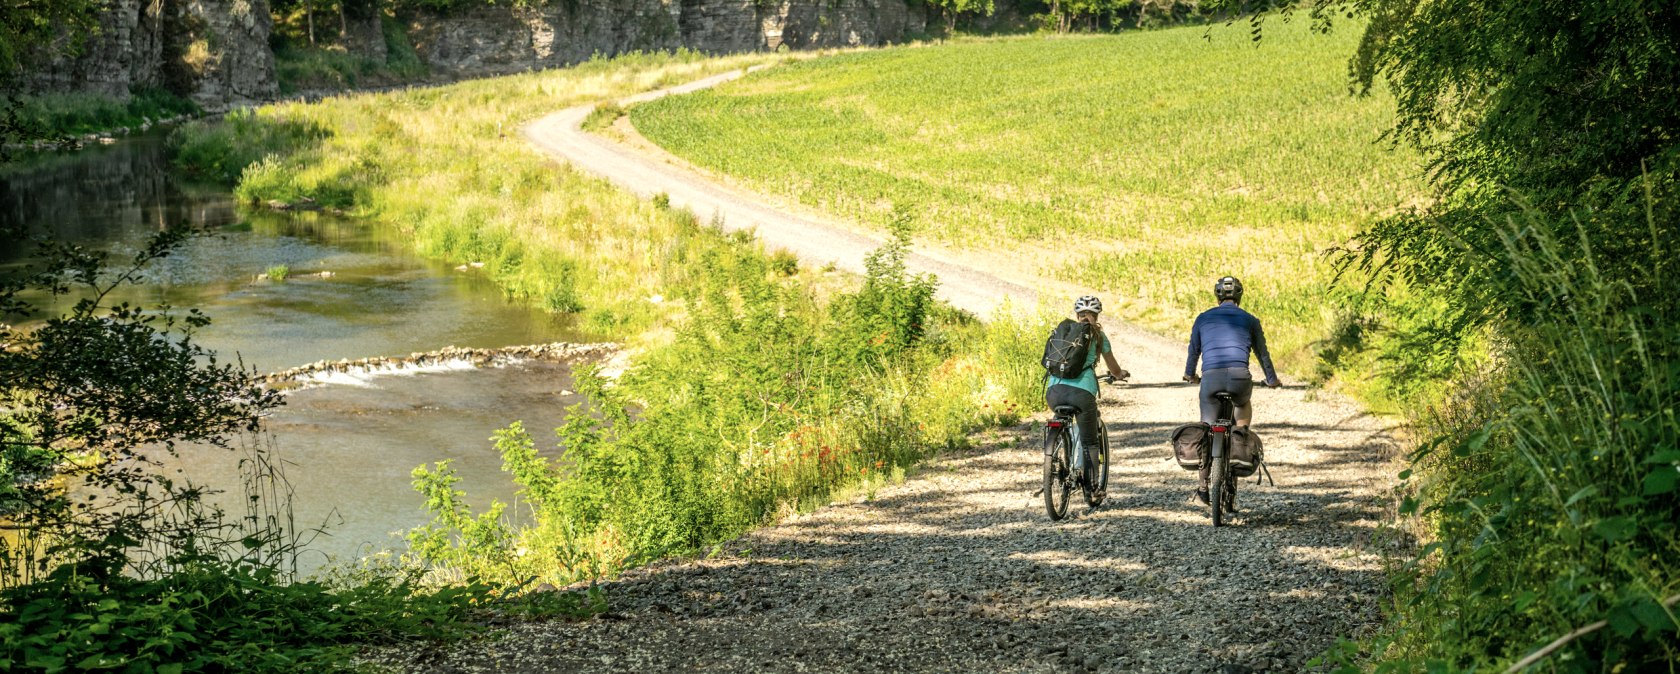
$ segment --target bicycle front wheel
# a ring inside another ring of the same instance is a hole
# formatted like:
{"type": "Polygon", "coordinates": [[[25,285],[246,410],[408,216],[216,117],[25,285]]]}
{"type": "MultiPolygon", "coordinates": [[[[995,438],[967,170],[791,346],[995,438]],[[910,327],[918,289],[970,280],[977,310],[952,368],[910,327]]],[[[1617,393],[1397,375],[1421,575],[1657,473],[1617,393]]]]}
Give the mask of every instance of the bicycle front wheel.
{"type": "Polygon", "coordinates": [[[1051,431],[1047,433],[1044,457],[1043,496],[1046,511],[1052,522],[1066,517],[1073,484],[1073,477],[1070,473],[1071,461],[1071,447],[1068,436],[1065,432],[1051,431]]]}

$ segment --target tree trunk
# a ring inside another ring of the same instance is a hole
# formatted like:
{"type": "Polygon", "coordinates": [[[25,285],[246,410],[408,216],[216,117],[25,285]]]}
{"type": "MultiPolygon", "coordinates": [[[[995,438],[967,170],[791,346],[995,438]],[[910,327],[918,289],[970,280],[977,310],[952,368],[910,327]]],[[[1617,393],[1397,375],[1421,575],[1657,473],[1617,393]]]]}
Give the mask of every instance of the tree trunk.
{"type": "Polygon", "coordinates": [[[312,47],[316,46],[316,42],[315,29],[313,19],[313,0],[305,0],[305,6],[306,18],[308,37],[308,41],[312,47]]]}

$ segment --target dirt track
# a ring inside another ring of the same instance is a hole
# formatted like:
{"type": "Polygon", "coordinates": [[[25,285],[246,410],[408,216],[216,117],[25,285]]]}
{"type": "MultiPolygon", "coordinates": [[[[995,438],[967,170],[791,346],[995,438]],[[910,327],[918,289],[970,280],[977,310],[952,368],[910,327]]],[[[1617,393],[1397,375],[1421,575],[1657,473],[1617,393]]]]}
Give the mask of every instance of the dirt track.
{"type": "MultiPolygon", "coordinates": [[[[1221,671],[1299,671],[1334,640],[1377,622],[1386,592],[1373,536],[1385,513],[1393,443],[1380,422],[1339,400],[1298,387],[1256,392],[1256,422],[1278,485],[1243,484],[1236,525],[1216,531],[1188,497],[1194,478],[1167,460],[1165,440],[1171,428],[1196,415],[1195,389],[1178,382],[1185,355],[1180,344],[1121,325],[1107,327],[1135,383],[1106,391],[1102,413],[1115,447],[1109,504],[1060,523],[1049,523],[1037,498],[1039,439],[1031,424],[978,436],[976,449],[943,457],[903,484],[883,489],[872,499],[843,503],[743,536],[714,559],[669,562],[640,570],[609,586],[613,613],[587,623],[522,624],[511,637],[443,654],[410,654],[409,667],[423,671],[1221,671]]],[[[779,212],[758,197],[714,185],[698,175],[577,129],[589,109],[581,106],[544,118],[526,130],[533,142],[557,157],[647,196],[662,192],[705,217],[717,212],[729,227],[753,227],[768,245],[792,250],[806,260],[856,269],[876,241],[819,219],[779,212]]],[[[923,257],[911,266],[939,274],[945,299],[984,316],[1005,295],[1030,305],[1032,291],[956,259],[923,257]]],[[[684,90],[713,85],[727,76],[688,85],[684,90]]]]}

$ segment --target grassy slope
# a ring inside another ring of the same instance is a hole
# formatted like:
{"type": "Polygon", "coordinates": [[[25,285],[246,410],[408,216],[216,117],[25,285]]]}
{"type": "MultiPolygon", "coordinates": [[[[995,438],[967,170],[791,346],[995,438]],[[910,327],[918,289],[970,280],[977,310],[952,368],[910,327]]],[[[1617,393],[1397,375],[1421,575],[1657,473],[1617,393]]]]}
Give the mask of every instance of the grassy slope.
{"type": "Polygon", "coordinates": [[[1006,251],[1040,274],[1092,287],[1134,321],[1177,335],[1210,300],[1208,288],[1215,277],[1234,272],[1250,286],[1248,306],[1267,319],[1275,357],[1291,370],[1306,370],[1314,349],[1338,318],[1339,298],[1328,286],[1333,266],[1322,254],[1379,214],[1418,195],[1417,156],[1376,143],[1392,112],[1388,97],[1351,98],[1344,74],[1357,32],[1344,28],[1331,36],[1314,36],[1299,24],[1270,28],[1258,48],[1247,39],[1246,28],[1186,28],[1103,37],[1005,39],[852,54],[784,66],[707,92],[662,100],[633,109],[632,120],[646,136],[677,154],[762,190],[881,228],[895,203],[910,206],[930,236],[959,247],[991,248],[1006,240],[1006,251]]]}

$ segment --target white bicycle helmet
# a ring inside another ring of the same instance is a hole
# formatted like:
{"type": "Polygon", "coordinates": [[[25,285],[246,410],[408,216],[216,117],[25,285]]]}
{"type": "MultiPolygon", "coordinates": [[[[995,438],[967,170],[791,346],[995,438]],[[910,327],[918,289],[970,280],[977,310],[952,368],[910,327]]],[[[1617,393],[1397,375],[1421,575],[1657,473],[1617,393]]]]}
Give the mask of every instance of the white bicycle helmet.
{"type": "Polygon", "coordinates": [[[1101,301],[1095,296],[1091,295],[1087,295],[1079,298],[1075,301],[1073,309],[1075,314],[1088,311],[1100,314],[1103,310],[1101,301]]]}

